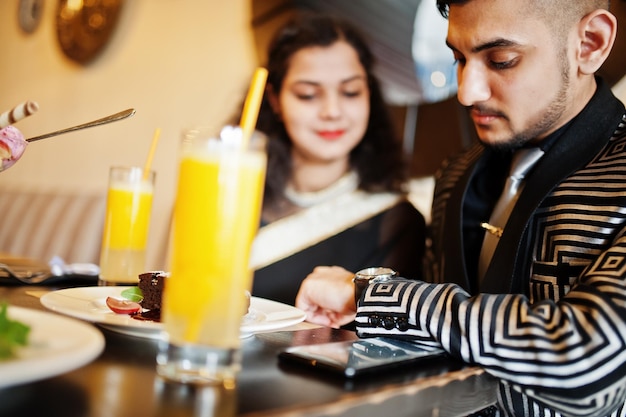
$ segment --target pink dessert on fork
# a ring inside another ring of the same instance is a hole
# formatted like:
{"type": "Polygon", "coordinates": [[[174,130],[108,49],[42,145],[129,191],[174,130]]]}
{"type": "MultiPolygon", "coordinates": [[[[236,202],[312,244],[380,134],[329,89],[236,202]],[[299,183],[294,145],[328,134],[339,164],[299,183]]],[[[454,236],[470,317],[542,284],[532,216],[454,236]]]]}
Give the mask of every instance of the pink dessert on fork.
{"type": "Polygon", "coordinates": [[[0,171],[7,169],[13,165],[22,155],[28,143],[24,138],[23,134],[14,126],[10,125],[0,129],[0,171]]]}

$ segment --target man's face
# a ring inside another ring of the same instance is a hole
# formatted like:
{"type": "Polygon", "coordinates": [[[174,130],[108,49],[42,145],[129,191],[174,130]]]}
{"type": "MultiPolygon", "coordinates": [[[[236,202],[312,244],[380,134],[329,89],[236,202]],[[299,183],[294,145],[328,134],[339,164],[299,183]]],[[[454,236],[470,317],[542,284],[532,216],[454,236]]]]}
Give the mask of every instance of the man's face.
{"type": "Polygon", "coordinates": [[[568,83],[571,76],[566,47],[566,39],[556,39],[544,20],[522,12],[522,6],[526,0],[471,0],[462,4],[451,6],[449,16],[448,42],[458,62],[458,98],[461,104],[468,107],[480,140],[487,145],[502,148],[514,148],[526,142],[540,140],[564,124],[573,117],[568,83]]]}

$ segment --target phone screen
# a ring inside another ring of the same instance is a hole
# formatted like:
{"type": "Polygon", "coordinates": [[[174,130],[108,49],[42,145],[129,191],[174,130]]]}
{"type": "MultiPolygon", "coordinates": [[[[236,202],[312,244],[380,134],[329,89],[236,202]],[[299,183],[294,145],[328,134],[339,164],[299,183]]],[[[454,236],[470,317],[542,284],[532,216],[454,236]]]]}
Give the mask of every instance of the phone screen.
{"type": "Polygon", "coordinates": [[[425,347],[406,341],[379,337],[352,341],[336,342],[292,347],[280,352],[279,358],[286,361],[295,362],[341,374],[350,378],[376,370],[380,370],[423,360],[429,358],[440,357],[446,353],[441,349],[425,347]]]}

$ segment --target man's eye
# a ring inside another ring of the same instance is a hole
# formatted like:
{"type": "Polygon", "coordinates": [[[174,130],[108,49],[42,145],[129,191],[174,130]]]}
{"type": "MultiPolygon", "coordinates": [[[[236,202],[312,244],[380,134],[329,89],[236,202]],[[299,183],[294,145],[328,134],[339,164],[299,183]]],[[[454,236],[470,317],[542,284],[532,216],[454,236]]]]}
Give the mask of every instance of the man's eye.
{"type": "Polygon", "coordinates": [[[499,70],[503,70],[508,69],[513,67],[517,64],[518,60],[517,58],[505,61],[491,61],[491,66],[495,69],[499,70]]]}

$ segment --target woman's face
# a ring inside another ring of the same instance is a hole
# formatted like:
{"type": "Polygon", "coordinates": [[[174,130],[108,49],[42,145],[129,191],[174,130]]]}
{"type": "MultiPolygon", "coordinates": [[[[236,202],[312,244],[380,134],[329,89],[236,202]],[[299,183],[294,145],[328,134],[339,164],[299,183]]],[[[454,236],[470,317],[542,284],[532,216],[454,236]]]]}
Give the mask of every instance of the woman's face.
{"type": "Polygon", "coordinates": [[[329,46],[303,48],[292,55],[279,95],[272,97],[273,108],[280,115],[293,145],[292,155],[295,167],[300,163],[328,163],[349,159],[349,154],[361,140],[367,128],[370,110],[370,95],[366,73],[359,60],[356,52],[346,41],[338,41],[329,46]]]}

